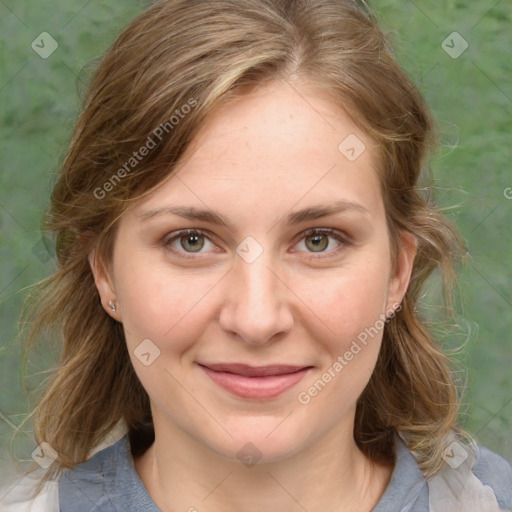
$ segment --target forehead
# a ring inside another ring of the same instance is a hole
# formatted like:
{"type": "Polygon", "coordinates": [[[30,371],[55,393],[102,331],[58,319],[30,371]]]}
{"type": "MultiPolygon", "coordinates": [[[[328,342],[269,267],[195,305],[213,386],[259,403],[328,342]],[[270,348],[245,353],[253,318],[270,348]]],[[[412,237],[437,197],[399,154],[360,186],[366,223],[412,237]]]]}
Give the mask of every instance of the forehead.
{"type": "Polygon", "coordinates": [[[360,202],[376,215],[381,213],[382,205],[379,182],[376,170],[376,152],[369,137],[358,127],[345,111],[325,94],[302,84],[279,81],[261,88],[224,106],[208,119],[183,157],[173,176],[149,196],[137,210],[152,208],[170,202],[187,202],[199,207],[223,208],[227,212],[232,208],[245,206],[250,217],[249,205],[256,205],[267,210],[285,209],[295,204],[300,207],[340,200],[360,202]]]}

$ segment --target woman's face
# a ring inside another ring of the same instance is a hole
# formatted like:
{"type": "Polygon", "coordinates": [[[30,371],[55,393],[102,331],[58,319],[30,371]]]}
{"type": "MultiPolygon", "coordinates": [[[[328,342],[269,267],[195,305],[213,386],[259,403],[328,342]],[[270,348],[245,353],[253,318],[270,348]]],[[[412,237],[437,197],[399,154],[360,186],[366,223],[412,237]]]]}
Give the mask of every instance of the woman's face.
{"type": "Polygon", "coordinates": [[[157,436],[162,429],[176,429],[219,454],[232,458],[253,450],[267,462],[298,453],[322,439],[329,432],[352,433],[355,404],[371,376],[379,351],[385,318],[400,303],[408,283],[414,251],[412,242],[401,252],[399,271],[392,274],[388,234],[376,167],[375,148],[349,117],[326,97],[302,85],[282,82],[267,86],[229,106],[205,125],[177,173],[121,219],[115,242],[110,282],[95,270],[96,281],[105,309],[123,324],[132,364],[151,401],[157,436]],[[116,299],[117,312],[110,312],[108,301],[116,299]]]}

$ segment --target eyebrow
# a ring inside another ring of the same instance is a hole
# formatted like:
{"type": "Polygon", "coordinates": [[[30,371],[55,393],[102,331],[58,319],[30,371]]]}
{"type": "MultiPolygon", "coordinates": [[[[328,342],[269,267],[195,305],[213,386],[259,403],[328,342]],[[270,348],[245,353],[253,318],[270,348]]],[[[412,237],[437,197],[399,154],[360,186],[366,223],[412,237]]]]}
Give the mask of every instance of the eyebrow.
{"type": "MultiPolygon", "coordinates": [[[[307,221],[329,216],[337,213],[352,212],[360,213],[369,216],[370,212],[367,208],[360,204],[355,202],[345,200],[341,200],[329,205],[320,205],[312,206],[290,213],[284,218],[284,222],[289,225],[295,225],[307,221]]],[[[201,221],[215,225],[219,225],[232,229],[231,225],[223,216],[211,210],[185,206],[165,206],[152,209],[137,216],[144,221],[165,214],[173,214],[190,220],[201,221]]]]}

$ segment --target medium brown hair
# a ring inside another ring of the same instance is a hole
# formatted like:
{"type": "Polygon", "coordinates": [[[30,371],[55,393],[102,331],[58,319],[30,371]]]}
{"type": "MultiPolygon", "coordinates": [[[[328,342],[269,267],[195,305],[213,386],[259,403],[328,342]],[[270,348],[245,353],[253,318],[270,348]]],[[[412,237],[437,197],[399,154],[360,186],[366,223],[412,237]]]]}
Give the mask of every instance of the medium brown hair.
{"type": "Polygon", "coordinates": [[[385,326],[381,351],[373,375],[357,403],[354,436],[359,448],[374,461],[393,461],[394,433],[402,433],[427,477],[441,468],[445,437],[456,427],[458,401],[447,360],[416,311],[423,284],[436,267],[442,270],[448,307],[462,244],[455,228],[420,190],[426,171],[426,158],[436,146],[435,128],[429,110],[413,82],[398,64],[389,43],[369,9],[351,0],[165,0],[154,3],[125,29],[104,56],[92,80],[52,197],[45,228],[56,236],[57,271],[42,282],[28,301],[28,318],[32,323],[27,349],[48,329],[62,340],[61,358],[33,412],[36,442],[47,441],[60,455],[46,473],[46,479],[87,459],[91,451],[121,419],[127,424],[134,456],[143,453],[154,439],[149,400],[131,365],[121,324],[112,319],[102,308],[87,257],[93,249],[107,272],[119,218],[135,203],[168,178],[201,127],[214,110],[262,84],[277,80],[303,79],[324,91],[366,132],[377,150],[380,179],[395,266],[401,231],[413,233],[418,243],[411,281],[400,310],[385,326]],[[132,161],[134,151],[150,144],[149,139],[156,143],[141,161],[132,161]]]}

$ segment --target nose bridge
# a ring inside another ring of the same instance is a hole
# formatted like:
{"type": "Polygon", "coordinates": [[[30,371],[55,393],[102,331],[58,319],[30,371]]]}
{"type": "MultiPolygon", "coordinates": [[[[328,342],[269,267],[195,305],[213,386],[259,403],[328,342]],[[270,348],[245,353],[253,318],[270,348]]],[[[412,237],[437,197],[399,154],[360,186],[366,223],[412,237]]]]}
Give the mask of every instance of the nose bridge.
{"type": "Polygon", "coordinates": [[[288,331],[291,327],[293,320],[287,298],[287,288],[281,280],[278,272],[274,267],[273,260],[270,253],[262,252],[253,262],[238,256],[230,277],[229,291],[221,316],[221,325],[224,329],[235,333],[245,341],[252,344],[262,344],[268,342],[278,333],[288,331]]]}

